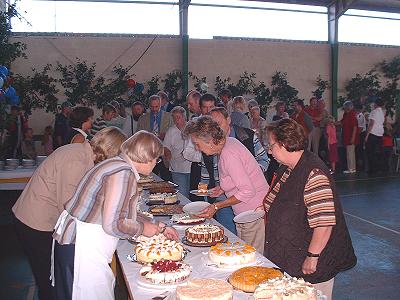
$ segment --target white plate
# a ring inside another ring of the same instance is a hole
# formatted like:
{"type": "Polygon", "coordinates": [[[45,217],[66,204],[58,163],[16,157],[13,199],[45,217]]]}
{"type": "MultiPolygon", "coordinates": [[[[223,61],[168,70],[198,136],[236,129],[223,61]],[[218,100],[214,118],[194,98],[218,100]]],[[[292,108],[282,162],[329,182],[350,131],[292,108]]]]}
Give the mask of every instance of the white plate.
{"type": "Polygon", "coordinates": [[[190,190],[189,192],[194,195],[199,196],[208,196],[212,194],[212,191],[211,190],[207,190],[207,192],[199,192],[199,190],[190,190]]]}
{"type": "Polygon", "coordinates": [[[205,266],[218,269],[231,270],[237,270],[244,267],[253,266],[259,266],[263,265],[264,262],[256,259],[256,261],[249,263],[237,265],[218,265],[210,260],[208,257],[208,253],[206,256],[203,256],[203,261],[205,265],[205,266]]]}
{"type": "Polygon", "coordinates": [[[261,218],[265,215],[265,212],[263,211],[257,211],[249,210],[251,211],[246,211],[239,214],[233,218],[233,221],[237,223],[247,223],[255,221],[261,218]]]}
{"type": "Polygon", "coordinates": [[[183,207],[183,211],[186,213],[193,214],[197,214],[199,213],[210,205],[210,203],[202,201],[195,201],[197,202],[192,202],[187,204],[183,207]]]}
{"type": "Polygon", "coordinates": [[[151,289],[159,289],[163,290],[168,289],[176,289],[177,286],[183,284],[187,282],[188,278],[183,281],[178,283],[166,284],[158,284],[152,283],[148,281],[142,276],[139,273],[138,280],[138,285],[144,288],[151,289]]]}

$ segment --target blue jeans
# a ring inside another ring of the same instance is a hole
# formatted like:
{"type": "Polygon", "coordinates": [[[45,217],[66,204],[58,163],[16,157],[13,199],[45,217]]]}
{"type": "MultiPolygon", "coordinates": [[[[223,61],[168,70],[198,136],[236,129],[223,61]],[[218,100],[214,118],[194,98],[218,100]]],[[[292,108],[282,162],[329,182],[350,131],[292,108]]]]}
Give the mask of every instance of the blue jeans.
{"type": "MultiPolygon", "coordinates": [[[[237,235],[236,225],[235,224],[233,220],[234,216],[234,215],[233,211],[231,207],[227,207],[218,210],[215,215],[215,219],[222,225],[227,229],[233,233],[233,234],[237,235]]],[[[219,201],[217,200],[215,203],[216,203],[219,201]]]]}
{"type": "Polygon", "coordinates": [[[189,198],[190,182],[190,173],[183,173],[175,172],[171,172],[173,182],[179,185],[178,190],[179,190],[181,194],[187,198],[189,198]]]}

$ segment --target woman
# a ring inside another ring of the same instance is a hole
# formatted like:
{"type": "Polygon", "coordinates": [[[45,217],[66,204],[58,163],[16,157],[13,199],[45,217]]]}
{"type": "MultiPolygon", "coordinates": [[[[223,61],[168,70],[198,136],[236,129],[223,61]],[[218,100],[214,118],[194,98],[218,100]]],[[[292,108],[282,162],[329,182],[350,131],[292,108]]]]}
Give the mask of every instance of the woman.
{"type": "Polygon", "coordinates": [[[303,278],[312,283],[330,299],[332,295],[333,281],[337,273],[347,270],[355,266],[356,259],[339,200],[333,180],[326,165],[315,155],[306,150],[307,146],[307,137],[301,125],[290,119],[283,119],[268,127],[269,151],[281,165],[277,171],[270,189],[264,200],[264,208],[267,214],[265,235],[266,239],[264,255],[290,275],[303,278]]]}
{"type": "Polygon", "coordinates": [[[250,129],[252,129],[256,134],[263,146],[264,144],[264,132],[266,124],[266,120],[260,115],[260,108],[259,106],[255,106],[250,109],[250,129]]]}
{"type": "MultiPolygon", "coordinates": [[[[189,122],[185,129],[185,135],[190,135],[194,145],[201,151],[208,155],[218,155],[218,165],[220,185],[212,189],[210,197],[218,197],[225,193],[227,199],[215,203],[209,206],[197,216],[211,218],[219,209],[232,206],[235,216],[243,212],[253,210],[262,204],[262,201],[268,189],[268,185],[259,165],[253,156],[241,142],[234,138],[226,136],[223,130],[208,116],[203,116],[189,122]]],[[[240,224],[236,224],[237,233],[238,237],[254,247],[261,253],[263,253],[264,245],[264,221],[262,218],[252,222],[240,224]]]]}
{"type": "Polygon", "coordinates": [[[281,119],[288,118],[289,118],[289,116],[287,112],[284,110],[286,110],[286,106],[284,102],[280,101],[278,102],[277,102],[275,106],[276,114],[273,116],[272,121],[277,121],[281,119]]]}
{"type": "Polygon", "coordinates": [[[70,125],[72,129],[70,137],[70,143],[82,143],[88,138],[88,133],[92,127],[93,121],[93,117],[94,113],[92,109],[87,107],[76,107],[71,113],[69,117],[70,121],[70,125]]]}
{"type": "Polygon", "coordinates": [[[71,200],[65,205],[65,209],[58,220],[53,237],[55,238],[54,265],[56,294],[58,299],[114,299],[114,286],[115,278],[109,266],[119,238],[136,238],[140,235],[149,236],[162,233],[169,238],[178,239],[177,231],[160,223],[152,223],[150,219],[136,212],[137,203],[139,196],[137,188],[140,173],[144,175],[149,175],[156,164],[157,160],[163,153],[163,144],[154,134],[144,131],[139,131],[123,143],[120,148],[120,155],[106,160],[92,168],[83,178],[71,200]]]}
{"type": "Polygon", "coordinates": [[[179,190],[185,197],[189,198],[190,181],[191,162],[187,160],[183,157],[183,153],[185,140],[183,139],[182,132],[184,130],[186,123],[186,110],[180,106],[176,106],[171,111],[171,113],[174,125],[170,127],[167,131],[163,142],[164,146],[164,161],[169,164],[169,169],[171,172],[173,182],[179,185],[179,190]]]}
{"type": "Polygon", "coordinates": [[[64,205],[72,196],[79,182],[87,171],[96,163],[118,154],[119,148],[126,137],[118,128],[111,127],[103,130],[96,134],[90,142],[79,143],[66,145],[57,149],[43,161],[33,174],[24,190],[12,209],[16,217],[15,221],[16,231],[32,268],[36,283],[39,287],[39,299],[54,299],[49,278],[53,229],[59,216],[64,209],[64,205]]]}

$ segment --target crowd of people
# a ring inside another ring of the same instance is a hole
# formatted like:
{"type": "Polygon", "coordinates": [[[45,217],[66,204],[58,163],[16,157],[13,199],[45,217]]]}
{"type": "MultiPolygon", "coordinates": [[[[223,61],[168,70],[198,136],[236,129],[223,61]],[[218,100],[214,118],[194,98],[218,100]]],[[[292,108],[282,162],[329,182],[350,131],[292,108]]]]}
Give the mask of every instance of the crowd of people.
{"type": "MultiPolygon", "coordinates": [[[[218,98],[209,93],[189,92],[186,98],[187,111],[183,106],[175,105],[162,90],[148,99],[148,111],[141,102],[134,102],[128,115],[122,106],[115,102],[104,105],[101,116],[94,119],[94,110],[84,107],[74,107],[68,102],[63,102],[53,130],[47,126],[42,144],[49,149],[48,157],[37,169],[13,208],[16,218],[17,231],[30,261],[39,289],[41,299],[113,299],[114,278],[108,265],[119,238],[136,238],[140,235],[151,236],[161,233],[172,239],[178,239],[178,233],[170,226],[150,219],[136,210],[139,195],[137,185],[139,174],[147,175],[153,172],[165,180],[171,180],[179,185],[179,191],[192,201],[206,201],[211,204],[199,214],[200,217],[213,218],[291,275],[305,278],[331,299],[334,279],[337,273],[350,269],[357,263],[332,175],[342,164],[346,173],[354,173],[366,167],[370,174],[384,170],[384,162],[376,156],[384,152],[385,120],[382,101],[376,99],[368,116],[364,108],[347,101],[343,106],[343,117],[338,121],[328,113],[323,100],[312,98],[308,107],[300,100],[293,102],[293,113],[289,115],[283,102],[276,103],[276,114],[269,120],[255,100],[246,101],[243,96],[233,97],[229,90],[224,90],[218,98]],[[267,217],[244,223],[234,223],[234,217],[246,211],[264,211],[267,217]],[[198,188],[199,182],[208,184],[209,195],[203,197],[189,192],[198,188]],[[54,288],[47,278],[51,271],[54,288]]],[[[25,141],[33,134],[27,130],[25,141]]]]}

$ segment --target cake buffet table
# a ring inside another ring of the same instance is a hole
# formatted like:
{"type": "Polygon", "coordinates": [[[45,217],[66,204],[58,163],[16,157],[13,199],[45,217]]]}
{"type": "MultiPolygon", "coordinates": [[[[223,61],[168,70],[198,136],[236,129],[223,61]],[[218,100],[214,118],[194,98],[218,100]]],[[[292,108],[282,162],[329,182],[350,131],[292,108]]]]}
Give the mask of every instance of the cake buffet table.
{"type": "Polygon", "coordinates": [[[0,190],[23,190],[36,168],[25,168],[21,166],[14,170],[0,170],[0,190]]]}
{"type": "MultiPolygon", "coordinates": [[[[143,266],[135,262],[131,262],[127,260],[127,255],[134,253],[132,244],[124,240],[120,240],[117,249],[117,253],[118,257],[129,294],[131,299],[140,300],[147,300],[159,295],[165,291],[170,289],[171,293],[166,299],[174,299],[174,295],[175,287],[164,288],[166,287],[155,286],[139,281],[139,270],[143,266]]],[[[202,278],[213,278],[226,280],[235,269],[222,269],[211,266],[207,266],[207,253],[210,247],[193,247],[185,245],[185,247],[191,251],[187,255],[184,261],[192,266],[192,270],[191,277],[202,278]]],[[[276,266],[262,255],[257,253],[257,266],[274,267],[276,266]]],[[[234,291],[234,300],[242,300],[255,299],[249,294],[238,291],[234,291]]],[[[225,234],[230,242],[240,241],[240,239],[225,229],[225,234]]],[[[181,204],[188,204],[190,201],[182,195],[178,193],[178,198],[181,204]]],[[[184,235],[184,226],[176,226],[181,239],[184,235]]],[[[169,217],[156,217],[157,219],[166,223],[169,221],[169,217]]],[[[148,206],[142,203],[141,209],[147,211],[148,206]]],[[[221,225],[213,219],[208,221],[213,224],[221,225]]]]}

